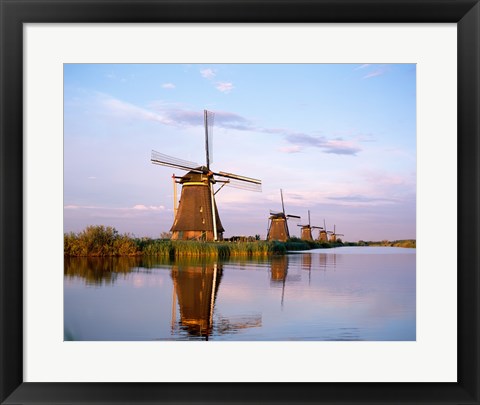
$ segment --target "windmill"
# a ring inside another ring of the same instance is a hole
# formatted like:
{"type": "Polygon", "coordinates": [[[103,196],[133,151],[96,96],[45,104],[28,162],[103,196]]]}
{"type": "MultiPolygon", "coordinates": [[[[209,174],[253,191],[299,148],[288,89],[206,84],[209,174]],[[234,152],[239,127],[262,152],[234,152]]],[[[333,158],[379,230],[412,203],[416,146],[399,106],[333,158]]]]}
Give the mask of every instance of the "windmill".
{"type": "Polygon", "coordinates": [[[344,236],[344,234],[337,234],[336,231],[336,227],[334,224],[334,230],[335,231],[331,232],[330,241],[332,242],[336,242],[337,240],[337,236],[344,236]]]}
{"type": "Polygon", "coordinates": [[[304,240],[313,241],[312,233],[312,229],[324,229],[324,228],[316,226],[311,226],[310,216],[310,212],[308,209],[308,224],[304,225],[299,224],[297,225],[301,227],[301,239],[304,240]]]}
{"type": "Polygon", "coordinates": [[[332,234],[332,231],[327,231],[326,225],[325,222],[325,218],[324,220],[324,224],[323,228],[319,228],[321,229],[319,233],[318,241],[323,242],[328,242],[328,234],[332,234]]]}
{"type": "Polygon", "coordinates": [[[285,210],[283,198],[283,192],[280,188],[282,207],[282,212],[276,212],[270,211],[269,226],[267,236],[267,240],[288,241],[286,240],[290,238],[287,221],[289,218],[293,218],[300,219],[300,216],[292,215],[286,215],[285,210]]]}
{"type": "Polygon", "coordinates": [[[224,185],[254,191],[261,191],[261,180],[256,179],[225,172],[213,172],[210,168],[212,157],[211,129],[213,125],[214,113],[204,110],[205,144],[206,162],[204,166],[196,163],[180,159],[152,150],[151,160],[153,164],[161,165],[187,171],[182,177],[175,176],[174,189],[176,191],[176,182],[182,185],[178,209],[174,203],[175,218],[171,230],[173,239],[188,240],[192,239],[211,240],[218,240],[223,238],[224,229],[221,223],[214,196],[224,185]],[[215,191],[213,186],[217,183],[222,183],[220,187],[215,191]]]}

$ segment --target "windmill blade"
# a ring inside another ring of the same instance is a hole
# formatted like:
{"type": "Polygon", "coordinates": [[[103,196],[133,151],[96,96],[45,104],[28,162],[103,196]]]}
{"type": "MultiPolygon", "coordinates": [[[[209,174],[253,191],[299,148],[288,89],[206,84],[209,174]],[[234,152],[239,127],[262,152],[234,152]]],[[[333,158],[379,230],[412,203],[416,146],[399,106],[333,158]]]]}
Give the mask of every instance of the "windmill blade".
{"type": "Polygon", "coordinates": [[[284,203],[283,196],[283,192],[281,188],[280,191],[281,195],[282,209],[284,215],[285,213],[284,203]]]}
{"type": "Polygon", "coordinates": [[[344,234],[334,234],[337,236],[344,236],[344,234]]]}
{"type": "Polygon", "coordinates": [[[288,218],[292,218],[301,219],[301,216],[293,215],[288,214],[288,215],[285,216],[288,218]]]}
{"type": "Polygon", "coordinates": [[[230,179],[224,184],[228,187],[229,187],[250,191],[257,192],[261,192],[262,190],[261,184],[251,183],[249,182],[239,181],[235,179],[230,179]]]}
{"type": "MultiPolygon", "coordinates": [[[[152,150],[151,157],[151,163],[176,168],[188,171],[197,169],[200,165],[196,163],[180,159],[152,150]]],[[[201,169],[197,171],[202,172],[201,169]]]]}
{"type": "Polygon", "coordinates": [[[205,136],[206,160],[206,167],[209,168],[211,163],[213,163],[213,129],[214,119],[215,113],[205,110],[204,109],[204,114],[205,136]]]}
{"type": "Polygon", "coordinates": [[[312,229],[324,229],[324,228],[317,226],[311,226],[312,229]]]}
{"type": "Polygon", "coordinates": [[[270,215],[273,215],[278,216],[283,215],[283,212],[279,212],[271,210],[270,211],[270,215]]]}
{"type": "Polygon", "coordinates": [[[212,174],[223,177],[230,179],[238,180],[240,181],[252,183],[261,185],[261,180],[256,179],[238,175],[232,173],[224,172],[220,172],[212,174]]]}
{"type": "Polygon", "coordinates": [[[310,226],[311,221],[310,220],[310,210],[308,210],[308,225],[310,226]]]}

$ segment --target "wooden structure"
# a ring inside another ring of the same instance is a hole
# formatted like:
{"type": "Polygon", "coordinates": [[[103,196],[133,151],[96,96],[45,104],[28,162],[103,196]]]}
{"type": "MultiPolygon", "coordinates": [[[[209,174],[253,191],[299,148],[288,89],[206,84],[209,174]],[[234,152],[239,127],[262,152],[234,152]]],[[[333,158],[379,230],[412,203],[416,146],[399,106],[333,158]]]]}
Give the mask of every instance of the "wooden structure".
{"type": "Polygon", "coordinates": [[[174,195],[176,195],[176,183],[182,184],[180,199],[177,209],[174,201],[174,222],[170,230],[174,240],[201,240],[214,241],[223,239],[224,228],[221,223],[214,197],[217,192],[225,185],[253,191],[261,191],[261,181],[256,179],[225,172],[214,172],[209,168],[212,160],[211,141],[211,128],[213,124],[214,114],[204,109],[206,165],[201,165],[169,156],[152,150],[151,163],[176,168],[187,171],[185,175],[181,177],[174,176],[174,195]],[[215,191],[213,186],[218,183],[222,185],[215,191]]]}
{"type": "Polygon", "coordinates": [[[282,212],[274,212],[270,211],[269,224],[267,235],[267,240],[275,240],[284,242],[288,240],[290,237],[287,221],[290,218],[295,218],[300,219],[300,216],[293,215],[289,215],[285,214],[285,210],[283,198],[283,192],[280,188],[282,207],[282,212]]]}

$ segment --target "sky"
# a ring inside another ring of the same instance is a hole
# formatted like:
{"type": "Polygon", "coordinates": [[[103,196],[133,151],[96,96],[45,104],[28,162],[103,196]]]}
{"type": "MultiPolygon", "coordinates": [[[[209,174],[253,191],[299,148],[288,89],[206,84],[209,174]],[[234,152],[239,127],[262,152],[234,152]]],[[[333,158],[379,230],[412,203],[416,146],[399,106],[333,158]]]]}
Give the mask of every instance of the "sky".
{"type": "Polygon", "coordinates": [[[308,223],[309,210],[312,226],[334,227],[344,241],[416,239],[416,65],[409,64],[64,64],[64,232],[79,232],[89,225],[106,225],[137,237],[159,237],[160,233],[169,231],[173,223],[173,193],[172,174],[180,176],[186,173],[182,170],[151,164],[151,150],[202,165],[206,162],[203,114],[204,109],[214,112],[212,170],[228,172],[262,180],[261,193],[224,186],[215,196],[226,237],[248,235],[266,236],[270,211],[282,211],[280,188],[283,193],[286,214],[302,216],[299,221],[289,221],[290,235],[300,237],[300,225],[308,223]]]}

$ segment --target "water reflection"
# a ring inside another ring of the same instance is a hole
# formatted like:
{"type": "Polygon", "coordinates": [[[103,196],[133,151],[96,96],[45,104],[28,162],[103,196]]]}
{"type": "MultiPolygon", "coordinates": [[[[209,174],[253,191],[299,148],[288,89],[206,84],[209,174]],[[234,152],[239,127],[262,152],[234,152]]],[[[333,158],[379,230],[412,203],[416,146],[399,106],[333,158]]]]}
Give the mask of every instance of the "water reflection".
{"type": "Polygon", "coordinates": [[[222,266],[215,263],[208,263],[204,262],[196,265],[182,264],[177,264],[172,266],[171,275],[173,282],[173,296],[172,325],[174,328],[176,311],[175,310],[175,301],[178,296],[178,302],[180,314],[179,325],[190,335],[208,338],[211,333],[213,325],[213,314],[215,301],[222,275],[222,266]]]}
{"type": "Polygon", "coordinates": [[[84,280],[87,285],[94,285],[101,286],[102,284],[111,285],[115,283],[118,277],[130,273],[143,264],[139,257],[110,257],[106,258],[88,257],[73,258],[67,257],[64,260],[64,275],[66,279],[80,278],[84,280]]]}
{"type": "Polygon", "coordinates": [[[315,253],[301,253],[263,258],[217,261],[205,259],[172,260],[160,258],[66,258],[64,272],[64,305],[65,339],[80,340],[340,340],[415,340],[415,255],[345,255],[322,251],[315,253]]]}

